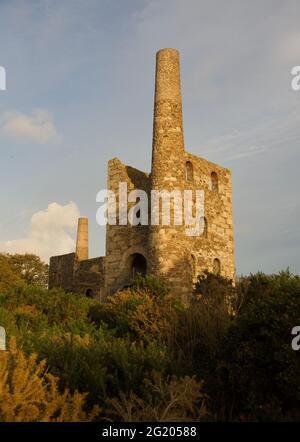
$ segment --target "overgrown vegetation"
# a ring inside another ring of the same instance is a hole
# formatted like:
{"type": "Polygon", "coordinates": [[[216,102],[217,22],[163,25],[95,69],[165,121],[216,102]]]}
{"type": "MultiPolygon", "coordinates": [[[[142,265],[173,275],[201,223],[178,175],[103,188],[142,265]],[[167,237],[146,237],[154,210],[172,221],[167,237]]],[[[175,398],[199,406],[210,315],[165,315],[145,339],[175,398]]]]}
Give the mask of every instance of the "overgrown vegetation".
{"type": "Polygon", "coordinates": [[[0,253],[0,293],[2,293],[13,288],[22,287],[27,284],[32,284],[46,288],[48,281],[48,265],[41,261],[41,260],[38,256],[31,254],[8,254],[0,253]]]}
{"type": "Polygon", "coordinates": [[[0,324],[6,328],[9,341],[9,351],[0,353],[0,390],[5,394],[0,397],[0,421],[15,420],[78,420],[105,419],[129,421],[250,420],[300,420],[300,353],[291,349],[291,329],[299,323],[300,303],[300,278],[287,271],[274,275],[257,274],[241,278],[233,288],[231,281],[208,273],[200,275],[188,305],[184,305],[160,282],[149,276],[144,278],[137,276],[132,285],[110,297],[105,305],[86,297],[67,293],[60,289],[47,290],[44,286],[47,269],[38,259],[31,256],[0,255],[0,324]]]}
{"type": "Polygon", "coordinates": [[[91,420],[101,412],[97,406],[93,407],[92,411],[88,414],[82,409],[85,401],[85,395],[77,392],[71,395],[67,389],[61,393],[58,391],[57,378],[47,372],[46,365],[46,361],[37,362],[37,358],[36,353],[26,357],[22,351],[16,347],[15,340],[12,338],[10,342],[10,352],[0,352],[0,383],[1,387],[0,406],[0,421],[20,422],[35,421],[40,422],[45,421],[64,422],[77,420],[82,421],[91,420]]]}

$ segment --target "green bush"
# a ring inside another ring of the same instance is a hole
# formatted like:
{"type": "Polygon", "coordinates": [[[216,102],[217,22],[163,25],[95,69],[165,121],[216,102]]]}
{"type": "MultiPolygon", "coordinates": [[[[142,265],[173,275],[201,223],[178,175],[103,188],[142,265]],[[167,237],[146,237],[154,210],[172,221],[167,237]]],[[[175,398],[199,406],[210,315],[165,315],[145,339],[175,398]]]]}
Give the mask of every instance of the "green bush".
{"type": "Polygon", "coordinates": [[[138,273],[133,280],[130,286],[133,292],[138,292],[145,291],[150,293],[154,297],[159,298],[163,298],[167,296],[170,292],[170,291],[162,281],[150,275],[143,276],[138,273]]]}
{"type": "Polygon", "coordinates": [[[91,299],[84,296],[66,293],[61,289],[56,289],[48,290],[35,286],[30,285],[21,289],[19,288],[8,292],[0,298],[0,306],[14,315],[16,323],[21,330],[26,330],[30,332],[46,329],[55,325],[64,330],[71,330],[78,333],[90,330],[91,325],[88,316],[91,306],[96,305],[97,301],[91,299]]]}
{"type": "Polygon", "coordinates": [[[117,396],[119,391],[140,393],[143,381],[154,369],[164,373],[170,365],[167,349],[154,343],[145,346],[142,342],[133,342],[125,338],[116,338],[110,330],[101,328],[91,335],[80,336],[71,334],[35,337],[31,342],[30,350],[37,352],[40,359],[46,359],[49,371],[60,378],[60,385],[62,389],[68,388],[72,391],[88,392],[88,404],[104,404],[107,397],[117,396]]]}
{"type": "Polygon", "coordinates": [[[207,272],[198,277],[189,305],[184,305],[180,299],[175,299],[166,287],[155,278],[137,276],[128,287],[111,296],[105,304],[77,294],[66,293],[60,289],[48,290],[42,287],[45,268],[35,259],[0,255],[0,325],[5,327],[8,337],[16,336],[18,346],[26,355],[37,354],[38,361],[46,359],[49,374],[56,376],[60,392],[65,391],[87,393],[87,406],[90,411],[95,403],[103,409],[103,416],[143,420],[150,416],[158,420],[166,416],[177,418],[204,418],[199,405],[207,418],[221,420],[300,420],[300,353],[291,349],[291,329],[299,324],[300,302],[300,278],[287,271],[272,276],[261,273],[240,278],[234,287],[231,281],[207,272]],[[190,403],[185,390],[183,405],[178,399],[185,386],[198,393],[190,403]],[[176,408],[169,407],[176,392],[176,408]],[[173,411],[169,416],[165,409],[173,411]]]}
{"type": "Polygon", "coordinates": [[[227,418],[255,420],[287,420],[300,419],[299,407],[300,403],[300,354],[291,349],[291,329],[299,323],[300,301],[300,280],[298,276],[294,276],[288,272],[283,272],[277,275],[251,275],[248,279],[243,308],[224,338],[219,350],[219,357],[216,369],[216,378],[211,380],[211,395],[216,397],[216,390],[221,390],[223,394],[223,409],[227,410],[227,418]]]}
{"type": "Polygon", "coordinates": [[[92,306],[90,310],[90,319],[98,326],[105,323],[111,328],[115,329],[118,336],[128,335],[135,340],[142,340],[145,342],[150,342],[154,340],[161,342],[165,342],[170,331],[170,328],[176,320],[177,313],[180,309],[180,302],[172,297],[167,288],[155,278],[148,276],[144,278],[138,275],[134,280],[131,286],[109,297],[106,304],[92,306]]]}

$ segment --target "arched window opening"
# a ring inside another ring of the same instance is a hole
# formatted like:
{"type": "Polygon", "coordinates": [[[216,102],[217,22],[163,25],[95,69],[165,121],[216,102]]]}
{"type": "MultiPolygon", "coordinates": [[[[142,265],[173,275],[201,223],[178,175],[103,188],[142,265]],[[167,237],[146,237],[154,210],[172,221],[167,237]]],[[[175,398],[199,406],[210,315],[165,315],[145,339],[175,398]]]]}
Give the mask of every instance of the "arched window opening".
{"type": "Polygon", "coordinates": [[[221,266],[220,261],[218,258],[215,258],[213,262],[213,273],[216,275],[220,275],[221,270],[221,266]]]}
{"type": "Polygon", "coordinates": [[[196,258],[192,253],[191,257],[191,261],[192,275],[194,278],[196,275],[196,258]]]}
{"type": "Polygon", "coordinates": [[[141,210],[140,205],[139,205],[141,201],[139,197],[138,197],[134,206],[130,208],[130,211],[128,216],[130,224],[134,227],[142,225],[141,224],[141,210]]]}
{"type": "Polygon", "coordinates": [[[205,217],[201,217],[201,223],[204,223],[202,224],[201,224],[202,230],[203,228],[202,235],[203,237],[207,237],[208,230],[208,226],[207,219],[205,217]]]}
{"type": "Polygon", "coordinates": [[[145,258],[142,254],[138,253],[134,253],[136,254],[131,255],[132,261],[131,265],[132,277],[134,278],[138,273],[142,275],[143,276],[145,276],[147,272],[147,262],[145,258]]]}
{"type": "Polygon", "coordinates": [[[88,288],[90,289],[87,289],[85,295],[86,293],[86,297],[91,298],[95,297],[94,296],[94,293],[92,289],[88,288]]]}
{"type": "Polygon", "coordinates": [[[140,219],[139,220],[137,226],[140,226],[141,224],[141,219],[140,221],[141,213],[141,212],[139,208],[138,209],[136,213],[136,218],[140,219]]]}
{"type": "Polygon", "coordinates": [[[216,172],[212,172],[211,175],[211,190],[214,192],[218,192],[219,188],[218,190],[218,177],[216,172]]]}
{"type": "Polygon", "coordinates": [[[193,166],[191,162],[189,161],[187,161],[185,165],[185,180],[188,182],[193,182],[193,166]]]}

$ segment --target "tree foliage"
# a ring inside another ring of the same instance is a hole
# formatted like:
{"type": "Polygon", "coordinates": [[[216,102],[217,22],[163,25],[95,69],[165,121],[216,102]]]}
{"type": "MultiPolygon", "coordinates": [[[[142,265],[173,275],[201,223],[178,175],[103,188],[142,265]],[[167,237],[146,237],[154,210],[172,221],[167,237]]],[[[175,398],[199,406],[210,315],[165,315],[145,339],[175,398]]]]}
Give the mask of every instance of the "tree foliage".
{"type": "Polygon", "coordinates": [[[0,294],[16,287],[22,287],[25,285],[35,285],[46,288],[48,284],[48,265],[41,261],[41,260],[38,256],[31,254],[2,254],[0,256],[0,294]]]}
{"type": "Polygon", "coordinates": [[[259,273],[248,278],[244,299],[243,307],[240,314],[230,327],[220,347],[216,372],[215,386],[219,384],[224,392],[224,408],[231,413],[226,417],[230,419],[235,416],[245,419],[254,418],[258,420],[300,420],[299,406],[300,402],[300,354],[291,348],[291,329],[299,323],[300,305],[300,278],[287,271],[274,275],[266,275],[259,273]]]}

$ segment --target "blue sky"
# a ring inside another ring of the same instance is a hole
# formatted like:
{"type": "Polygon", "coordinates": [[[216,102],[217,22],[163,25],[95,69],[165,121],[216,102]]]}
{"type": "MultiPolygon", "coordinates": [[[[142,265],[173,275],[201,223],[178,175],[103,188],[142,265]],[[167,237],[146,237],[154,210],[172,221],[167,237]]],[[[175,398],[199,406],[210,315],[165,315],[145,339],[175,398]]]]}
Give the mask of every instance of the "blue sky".
{"type": "Polygon", "coordinates": [[[259,271],[273,272],[288,267],[298,274],[300,270],[299,191],[300,93],[291,89],[291,68],[300,64],[300,5],[298,1],[226,1],[179,0],[50,0],[0,0],[0,65],[5,67],[7,75],[7,91],[0,91],[0,183],[2,190],[0,197],[0,249],[10,251],[36,250],[43,257],[71,250],[74,244],[76,217],[80,214],[90,217],[90,256],[105,254],[105,229],[96,224],[96,193],[106,186],[107,160],[118,156],[123,162],[146,171],[150,170],[155,58],[155,52],[162,47],[177,47],[181,55],[185,137],[186,150],[232,169],[233,181],[236,263],[238,274],[259,271]]]}

